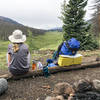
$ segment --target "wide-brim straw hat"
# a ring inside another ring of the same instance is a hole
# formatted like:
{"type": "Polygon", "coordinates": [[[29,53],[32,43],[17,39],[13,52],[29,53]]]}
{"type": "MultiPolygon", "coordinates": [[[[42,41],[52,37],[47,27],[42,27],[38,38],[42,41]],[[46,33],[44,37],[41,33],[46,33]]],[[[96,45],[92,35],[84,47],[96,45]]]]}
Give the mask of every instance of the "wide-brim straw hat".
{"type": "Polygon", "coordinates": [[[23,35],[22,31],[20,30],[16,30],[12,33],[13,34],[8,37],[11,42],[14,43],[22,43],[26,41],[26,35],[23,35]]]}

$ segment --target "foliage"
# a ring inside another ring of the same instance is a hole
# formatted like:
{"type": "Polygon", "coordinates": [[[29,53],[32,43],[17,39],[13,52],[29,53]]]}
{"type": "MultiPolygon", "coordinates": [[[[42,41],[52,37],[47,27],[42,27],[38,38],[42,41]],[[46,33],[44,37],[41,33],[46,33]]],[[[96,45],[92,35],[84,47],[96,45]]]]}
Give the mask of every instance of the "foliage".
{"type": "Polygon", "coordinates": [[[32,52],[32,50],[37,49],[34,45],[34,42],[33,37],[34,39],[33,33],[29,30],[28,29],[28,34],[27,43],[29,47],[30,52],[32,52]]]}
{"type": "MultiPolygon", "coordinates": [[[[28,41],[28,38],[26,42],[28,43],[26,44],[29,44],[28,42],[31,41],[30,42],[30,47],[29,45],[29,49],[32,45],[31,46],[32,42],[34,46],[34,49],[43,49],[41,50],[48,49],[57,49],[58,45],[62,42],[62,38],[63,38],[62,32],[46,32],[45,34],[36,36],[33,36],[32,40],[31,40],[28,41]]],[[[31,36],[30,35],[30,37],[31,37],[31,36]]]]}
{"type": "Polygon", "coordinates": [[[97,42],[98,41],[93,41],[93,38],[95,38],[91,36],[94,36],[89,33],[88,32],[90,28],[90,26],[91,25],[87,24],[88,23],[84,21],[84,16],[86,12],[84,9],[87,4],[87,0],[69,0],[69,2],[67,5],[65,0],[64,0],[64,4],[62,6],[62,14],[61,18],[63,22],[63,30],[64,34],[63,36],[64,40],[67,40],[73,37],[80,41],[81,45],[81,49],[95,49],[96,46],[96,48],[98,47],[97,42]],[[92,44],[92,48],[91,46],[92,44]]]}
{"type": "Polygon", "coordinates": [[[80,50],[91,50],[98,49],[99,45],[98,41],[97,40],[92,34],[88,33],[86,33],[86,34],[81,41],[81,45],[80,50]]]}

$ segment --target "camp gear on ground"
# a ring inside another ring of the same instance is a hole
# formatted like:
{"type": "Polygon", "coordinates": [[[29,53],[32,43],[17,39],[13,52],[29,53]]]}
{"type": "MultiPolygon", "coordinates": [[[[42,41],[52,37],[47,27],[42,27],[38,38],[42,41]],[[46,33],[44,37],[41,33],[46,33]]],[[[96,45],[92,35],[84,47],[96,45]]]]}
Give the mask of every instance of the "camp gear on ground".
{"type": "Polygon", "coordinates": [[[47,59],[47,63],[53,63],[53,60],[51,59],[47,59]]]}
{"type": "Polygon", "coordinates": [[[0,95],[4,93],[8,88],[8,84],[6,79],[2,78],[0,78],[0,95]]]}
{"type": "Polygon", "coordinates": [[[49,66],[47,67],[55,67],[57,66],[53,63],[51,63],[47,65],[49,66]]]}
{"type": "Polygon", "coordinates": [[[57,52],[56,50],[53,54],[52,59],[55,60],[56,60],[58,56],[57,57],[57,52]]]}
{"type": "Polygon", "coordinates": [[[37,68],[37,64],[35,60],[32,60],[32,70],[35,70],[37,68]]]}
{"type": "Polygon", "coordinates": [[[73,56],[67,55],[60,55],[58,61],[58,65],[60,66],[64,66],[75,65],[83,63],[82,62],[82,55],[81,54],[77,54],[73,56]]]}
{"type": "Polygon", "coordinates": [[[47,59],[47,66],[50,67],[55,67],[57,65],[54,64],[52,59],[47,59]]]}
{"type": "Polygon", "coordinates": [[[19,50],[16,52],[13,51],[13,45],[11,44],[8,45],[8,55],[9,53],[11,57],[11,61],[9,66],[9,70],[11,73],[16,75],[17,74],[22,74],[28,71],[30,66],[29,58],[30,59],[28,56],[29,56],[29,52],[28,48],[26,44],[20,43],[19,46],[19,50]]]}
{"type": "Polygon", "coordinates": [[[80,47],[80,42],[74,38],[71,38],[70,40],[62,42],[59,46],[56,52],[54,52],[53,57],[54,60],[58,58],[60,54],[61,55],[75,55],[79,49],[80,47]]]}
{"type": "Polygon", "coordinates": [[[39,60],[37,63],[37,69],[43,69],[43,66],[41,62],[39,60]]]}
{"type": "Polygon", "coordinates": [[[12,33],[13,34],[8,37],[11,42],[14,43],[22,43],[26,41],[26,35],[23,35],[22,31],[20,30],[16,30],[12,33]]]}
{"type": "Polygon", "coordinates": [[[59,53],[63,44],[63,41],[58,47],[57,51],[54,52],[52,59],[55,60],[59,57],[59,53]]]}
{"type": "Polygon", "coordinates": [[[60,55],[75,55],[76,54],[76,50],[74,53],[74,54],[72,52],[66,45],[66,42],[64,42],[60,51],[59,54],[60,55]]]}
{"type": "Polygon", "coordinates": [[[54,60],[54,63],[57,67],[58,65],[58,60],[54,60]]]}
{"type": "Polygon", "coordinates": [[[48,77],[50,74],[47,66],[44,66],[43,69],[43,73],[45,77],[48,77]]]}

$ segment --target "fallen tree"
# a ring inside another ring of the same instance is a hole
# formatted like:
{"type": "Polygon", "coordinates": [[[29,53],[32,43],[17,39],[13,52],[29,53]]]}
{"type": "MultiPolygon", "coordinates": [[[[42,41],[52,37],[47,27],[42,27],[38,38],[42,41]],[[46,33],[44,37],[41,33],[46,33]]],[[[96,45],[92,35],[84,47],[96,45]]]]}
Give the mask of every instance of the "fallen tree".
{"type": "MultiPolygon", "coordinates": [[[[68,71],[72,70],[76,70],[90,68],[100,67],[100,61],[93,61],[95,62],[90,62],[84,63],[80,65],[64,66],[58,67],[60,66],[52,67],[48,68],[48,69],[51,75],[52,74],[60,72],[68,71]]],[[[43,76],[43,70],[42,69],[40,70],[31,70],[27,73],[23,75],[18,76],[14,76],[9,73],[10,74],[5,74],[0,76],[0,78],[4,78],[8,80],[15,79],[26,78],[30,77],[43,76]]]]}

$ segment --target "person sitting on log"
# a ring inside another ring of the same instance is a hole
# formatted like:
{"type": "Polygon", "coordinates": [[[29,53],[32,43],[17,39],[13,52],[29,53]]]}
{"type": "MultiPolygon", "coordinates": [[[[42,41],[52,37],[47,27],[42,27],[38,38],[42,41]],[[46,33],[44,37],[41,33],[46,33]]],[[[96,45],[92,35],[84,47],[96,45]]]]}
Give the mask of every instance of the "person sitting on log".
{"type": "Polygon", "coordinates": [[[53,58],[54,60],[58,60],[56,59],[60,56],[58,55],[75,55],[79,49],[80,47],[80,43],[77,39],[73,38],[69,39],[67,42],[67,40],[61,43],[58,47],[57,51],[54,53],[53,58]]]}
{"type": "Polygon", "coordinates": [[[30,63],[30,53],[28,49],[28,46],[25,44],[24,43],[26,40],[26,35],[23,35],[22,31],[20,30],[16,30],[12,33],[13,34],[8,37],[9,39],[12,43],[8,45],[7,59],[8,63],[8,68],[11,74],[15,76],[17,75],[21,75],[27,73],[29,71],[30,63]]]}

